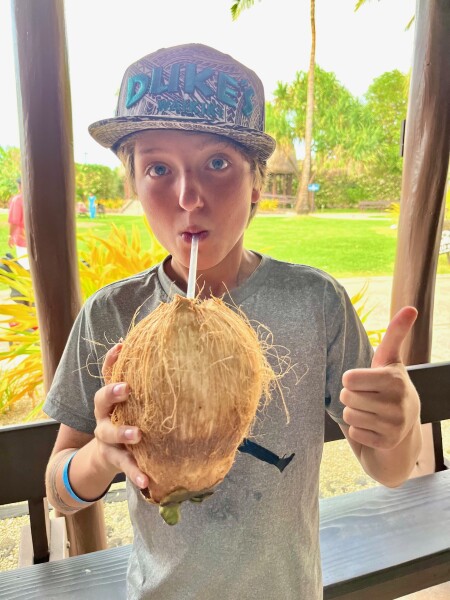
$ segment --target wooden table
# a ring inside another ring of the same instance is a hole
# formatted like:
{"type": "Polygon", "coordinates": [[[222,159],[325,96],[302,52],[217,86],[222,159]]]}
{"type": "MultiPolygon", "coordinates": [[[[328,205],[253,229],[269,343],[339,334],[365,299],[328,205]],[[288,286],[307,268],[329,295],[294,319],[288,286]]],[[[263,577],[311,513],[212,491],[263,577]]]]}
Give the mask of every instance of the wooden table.
{"type": "MultiPolygon", "coordinates": [[[[357,599],[397,597],[392,590],[414,581],[432,582],[438,573],[441,582],[450,579],[450,470],[408,481],[401,488],[393,490],[381,487],[321,500],[321,542],[325,598],[341,597],[343,591],[353,590],[357,599]]],[[[124,600],[126,596],[126,571],[130,545],[57,561],[0,573],[0,600],[124,600]]]]}

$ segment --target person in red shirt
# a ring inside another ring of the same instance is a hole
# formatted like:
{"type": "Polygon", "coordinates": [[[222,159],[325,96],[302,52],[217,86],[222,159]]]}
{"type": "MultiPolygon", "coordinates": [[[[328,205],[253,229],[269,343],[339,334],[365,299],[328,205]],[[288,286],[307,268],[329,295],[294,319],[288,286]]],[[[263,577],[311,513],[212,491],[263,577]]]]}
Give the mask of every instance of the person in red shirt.
{"type": "Polygon", "coordinates": [[[17,260],[20,265],[29,270],[29,262],[27,256],[26,240],[24,222],[23,199],[21,187],[21,181],[20,177],[17,181],[18,187],[18,194],[13,197],[10,202],[8,219],[9,227],[9,245],[11,248],[15,247],[16,251],[17,260]]]}

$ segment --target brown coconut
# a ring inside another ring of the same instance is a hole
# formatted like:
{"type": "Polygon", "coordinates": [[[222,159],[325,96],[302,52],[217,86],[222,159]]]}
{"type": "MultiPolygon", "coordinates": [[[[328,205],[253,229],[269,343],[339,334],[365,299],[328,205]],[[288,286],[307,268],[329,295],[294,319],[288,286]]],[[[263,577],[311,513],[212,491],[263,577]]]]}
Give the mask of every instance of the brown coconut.
{"type": "Polygon", "coordinates": [[[235,313],[219,299],[191,300],[177,295],[171,303],[163,303],[129,331],[112,372],[111,382],[127,382],[131,390],[128,402],[117,404],[112,415],[112,421],[117,424],[136,425],[143,433],[140,443],[127,447],[134,455],[139,467],[151,480],[147,497],[154,502],[163,504],[169,495],[192,497],[213,487],[223,479],[232,466],[238,446],[248,434],[261,400],[269,397],[269,386],[276,377],[266,358],[263,344],[244,315],[235,313]]]}

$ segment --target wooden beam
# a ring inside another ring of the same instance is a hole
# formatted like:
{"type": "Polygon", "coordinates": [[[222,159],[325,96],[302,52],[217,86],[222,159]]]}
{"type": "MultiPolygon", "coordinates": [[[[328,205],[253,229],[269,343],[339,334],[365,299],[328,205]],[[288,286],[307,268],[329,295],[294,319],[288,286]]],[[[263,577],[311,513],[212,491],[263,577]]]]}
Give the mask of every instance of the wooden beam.
{"type": "MultiPolygon", "coordinates": [[[[431,357],[433,311],[438,254],[445,206],[445,192],[450,146],[450,112],[448,106],[450,94],[450,4],[447,0],[416,0],[414,52],[405,135],[404,161],[397,251],[392,292],[391,315],[395,314],[402,306],[413,305],[419,310],[419,316],[403,347],[403,361],[409,365],[429,362],[431,357]]],[[[440,426],[432,431],[431,426],[423,426],[423,448],[414,473],[415,476],[430,473],[440,466],[435,463],[434,456],[438,452],[441,441],[440,426]]]]}
{"type": "Polygon", "coordinates": [[[391,315],[404,305],[415,305],[419,312],[419,316],[411,334],[404,346],[404,359],[407,364],[429,363],[431,357],[432,319],[438,253],[444,212],[444,195],[449,162],[450,142],[450,113],[448,104],[450,95],[450,2],[446,0],[418,0],[416,8],[414,51],[405,136],[405,149],[397,250],[392,294],[391,315]]]}
{"type": "Polygon", "coordinates": [[[15,33],[16,71],[22,162],[22,178],[27,242],[38,316],[44,367],[45,387],[49,388],[75,318],[81,307],[75,238],[75,214],[74,197],[75,191],[71,107],[64,20],[64,6],[62,0],[12,0],[15,33]]]}
{"type": "MultiPolygon", "coordinates": [[[[43,361],[45,389],[49,388],[75,318],[81,306],[75,235],[75,188],[70,90],[63,0],[12,0],[12,8],[15,45],[16,73],[22,160],[22,177],[26,233],[39,325],[43,361]]],[[[71,537],[71,549],[81,553],[107,547],[101,509],[94,505],[86,510],[81,518],[76,514],[68,525],[71,537]]]]}

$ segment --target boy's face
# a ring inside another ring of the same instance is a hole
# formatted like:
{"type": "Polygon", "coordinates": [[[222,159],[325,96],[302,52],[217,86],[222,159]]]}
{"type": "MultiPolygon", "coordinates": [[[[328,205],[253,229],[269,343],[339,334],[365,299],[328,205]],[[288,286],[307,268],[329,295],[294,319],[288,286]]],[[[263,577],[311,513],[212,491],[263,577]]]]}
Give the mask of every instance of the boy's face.
{"type": "Polygon", "coordinates": [[[237,257],[243,250],[243,235],[249,218],[251,203],[258,202],[260,191],[254,188],[254,180],[250,164],[241,153],[224,139],[213,134],[155,130],[142,132],[136,139],[134,159],[136,190],[151,228],[160,242],[172,255],[172,268],[182,273],[189,265],[192,234],[196,232],[199,236],[198,270],[205,271],[220,265],[225,266],[232,256],[237,257]]]}

